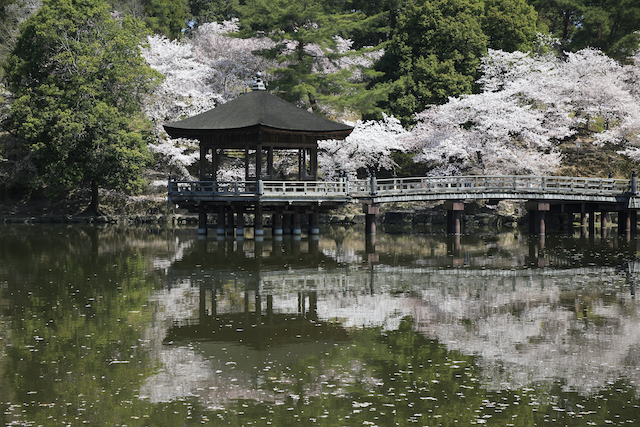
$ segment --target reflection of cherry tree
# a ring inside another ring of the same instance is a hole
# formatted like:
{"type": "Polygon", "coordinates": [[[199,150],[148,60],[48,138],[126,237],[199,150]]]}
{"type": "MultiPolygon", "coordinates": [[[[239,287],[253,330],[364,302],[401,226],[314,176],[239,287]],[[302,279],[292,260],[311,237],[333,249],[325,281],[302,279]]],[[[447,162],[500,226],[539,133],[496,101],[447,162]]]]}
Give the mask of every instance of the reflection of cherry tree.
{"type": "MultiPolygon", "coordinates": [[[[576,301],[575,311],[566,308],[560,301],[568,296],[560,285],[540,286],[514,279],[512,283],[493,283],[489,280],[479,292],[477,285],[443,289],[427,288],[420,291],[422,302],[415,305],[413,316],[421,332],[444,343],[449,350],[457,350],[481,356],[479,362],[486,376],[484,380],[490,388],[501,389],[507,386],[513,389],[528,387],[533,383],[562,378],[571,389],[588,395],[614,381],[621,375],[626,375],[636,384],[640,379],[636,370],[637,362],[631,359],[640,343],[636,311],[637,303],[630,295],[618,294],[612,303],[595,294],[589,296],[588,286],[603,286],[592,279],[583,277],[579,279],[590,281],[580,294],[590,299],[588,303],[576,301]]],[[[610,278],[614,289],[624,288],[624,276],[614,276],[610,278]]]]}
{"type": "Polygon", "coordinates": [[[436,174],[482,173],[499,174],[536,174],[549,173],[559,166],[561,160],[556,148],[558,143],[579,133],[590,133],[596,145],[608,144],[617,147],[633,158],[640,158],[637,146],[640,127],[640,113],[638,88],[640,61],[636,61],[635,65],[623,66],[596,50],[586,49],[575,53],[566,53],[563,59],[550,54],[537,54],[517,52],[489,51],[481,66],[482,77],[478,81],[483,91],[479,94],[453,98],[445,105],[433,106],[417,115],[418,123],[406,140],[410,147],[417,152],[416,160],[431,163],[436,174]]]}

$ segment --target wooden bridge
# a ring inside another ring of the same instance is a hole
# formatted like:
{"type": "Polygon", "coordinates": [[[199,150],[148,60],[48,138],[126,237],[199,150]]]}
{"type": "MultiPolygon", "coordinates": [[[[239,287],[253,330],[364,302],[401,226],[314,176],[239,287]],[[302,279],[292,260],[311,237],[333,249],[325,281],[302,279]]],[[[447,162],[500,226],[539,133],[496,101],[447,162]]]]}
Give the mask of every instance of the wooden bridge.
{"type": "Polygon", "coordinates": [[[471,200],[524,200],[530,213],[530,227],[532,232],[545,234],[545,213],[551,211],[563,214],[581,214],[583,223],[593,234],[596,212],[600,212],[602,228],[606,228],[607,212],[618,212],[619,231],[627,231],[635,235],[637,231],[637,211],[640,207],[640,198],[637,193],[637,180],[635,172],[631,179],[595,178],[550,176],[451,176],[378,179],[374,176],[364,180],[316,181],[245,181],[231,182],[209,181],[168,181],[168,202],[201,213],[199,232],[206,233],[207,213],[218,213],[218,233],[233,232],[243,234],[245,212],[254,212],[256,237],[262,235],[262,213],[273,213],[272,227],[275,235],[290,232],[300,235],[300,214],[310,214],[311,233],[318,233],[318,212],[354,202],[363,204],[368,233],[375,233],[375,216],[379,211],[380,204],[394,202],[445,201],[448,217],[449,232],[459,234],[461,229],[461,216],[464,210],[464,202],[471,200]]]}

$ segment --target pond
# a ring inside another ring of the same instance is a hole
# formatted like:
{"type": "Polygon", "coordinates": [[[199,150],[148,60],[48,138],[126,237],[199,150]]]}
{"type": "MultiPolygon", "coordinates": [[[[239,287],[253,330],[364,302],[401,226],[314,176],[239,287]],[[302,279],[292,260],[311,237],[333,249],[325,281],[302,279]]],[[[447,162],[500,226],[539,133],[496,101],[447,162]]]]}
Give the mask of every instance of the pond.
{"type": "Polygon", "coordinates": [[[371,240],[356,228],[326,228],[318,238],[199,239],[194,229],[139,228],[25,225],[0,227],[0,416],[5,425],[193,426],[198,425],[439,426],[640,425],[640,307],[634,293],[639,266],[637,240],[616,236],[588,238],[575,234],[532,238],[520,231],[466,235],[457,239],[441,234],[379,234],[371,240]]]}

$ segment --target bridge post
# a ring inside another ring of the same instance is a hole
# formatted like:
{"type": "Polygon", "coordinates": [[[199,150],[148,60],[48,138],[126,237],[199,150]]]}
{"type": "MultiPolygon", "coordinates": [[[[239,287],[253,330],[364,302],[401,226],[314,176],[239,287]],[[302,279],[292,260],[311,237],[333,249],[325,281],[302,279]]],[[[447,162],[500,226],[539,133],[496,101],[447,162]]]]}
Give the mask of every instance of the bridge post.
{"type": "Polygon", "coordinates": [[[464,210],[464,203],[460,201],[445,202],[445,207],[447,210],[447,234],[461,235],[461,230],[462,214],[464,210]]]}
{"type": "Polygon", "coordinates": [[[320,231],[319,228],[319,206],[314,204],[313,209],[313,210],[310,216],[310,234],[313,235],[319,235],[320,231]]]}
{"type": "Polygon", "coordinates": [[[540,211],[537,211],[538,217],[538,234],[543,237],[546,233],[546,221],[545,217],[546,215],[546,211],[542,210],[538,210],[540,211]]]}
{"type": "Polygon", "coordinates": [[[226,214],[224,205],[222,205],[218,207],[217,221],[217,228],[216,232],[217,236],[222,237],[225,235],[226,228],[225,219],[225,214],[226,214]]]}
{"type": "Polygon", "coordinates": [[[632,173],[631,182],[631,194],[635,196],[636,194],[637,196],[637,175],[635,169],[632,173]]]}
{"type": "Polygon", "coordinates": [[[205,208],[204,207],[200,207],[199,214],[199,218],[198,235],[206,236],[207,234],[207,212],[205,208]]]}
{"type": "Polygon", "coordinates": [[[244,235],[244,205],[240,204],[237,209],[236,228],[236,236],[239,237],[243,237],[244,235]]]}
{"type": "Polygon", "coordinates": [[[546,232],[546,212],[550,210],[550,202],[545,202],[530,201],[525,204],[526,208],[529,212],[529,230],[531,234],[535,234],[537,231],[537,234],[543,236],[546,232]]]}
{"type": "Polygon", "coordinates": [[[630,218],[628,214],[628,211],[624,210],[620,210],[622,211],[618,211],[618,235],[621,236],[625,235],[629,230],[630,232],[630,218]]]}
{"type": "Polygon", "coordinates": [[[257,203],[255,208],[254,221],[254,236],[257,237],[261,237],[264,235],[263,222],[262,214],[263,214],[262,208],[262,204],[261,203],[257,203]]]}
{"type": "Polygon", "coordinates": [[[590,210],[589,215],[588,221],[589,221],[588,227],[589,237],[593,237],[595,233],[595,210],[590,210]]]}
{"type": "Polygon", "coordinates": [[[227,211],[226,232],[227,236],[231,236],[232,237],[234,236],[235,228],[235,217],[234,212],[232,207],[230,207],[227,211]]]}
{"type": "Polygon", "coordinates": [[[376,233],[376,222],[375,224],[376,215],[379,214],[379,206],[375,204],[365,204],[363,205],[365,216],[365,233],[370,235],[376,233]]]}
{"type": "Polygon", "coordinates": [[[287,235],[291,234],[291,216],[288,212],[283,212],[282,217],[282,224],[283,234],[287,235]]]}
{"type": "Polygon", "coordinates": [[[299,207],[295,205],[294,210],[294,212],[292,216],[293,221],[292,228],[292,234],[298,236],[302,235],[301,234],[301,215],[299,211],[299,207]]]}
{"type": "Polygon", "coordinates": [[[275,236],[282,236],[283,234],[283,218],[282,213],[281,211],[277,211],[272,214],[272,235],[275,236]]]}

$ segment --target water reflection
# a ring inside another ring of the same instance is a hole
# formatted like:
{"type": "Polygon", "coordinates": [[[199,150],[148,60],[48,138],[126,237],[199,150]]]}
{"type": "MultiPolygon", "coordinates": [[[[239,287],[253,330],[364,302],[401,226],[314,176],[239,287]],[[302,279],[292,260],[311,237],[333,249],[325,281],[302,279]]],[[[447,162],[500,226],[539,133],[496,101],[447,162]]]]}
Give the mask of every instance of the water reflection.
{"type": "Polygon", "coordinates": [[[286,425],[303,420],[322,425],[472,425],[538,425],[544,422],[561,422],[568,425],[638,423],[640,368],[640,324],[634,283],[640,270],[635,239],[547,236],[544,241],[514,232],[453,238],[442,235],[377,235],[373,240],[350,228],[325,229],[319,239],[200,239],[190,230],[51,227],[0,227],[0,288],[2,357],[0,391],[6,425],[102,424],[107,425],[286,425]]]}
{"type": "MultiPolygon", "coordinates": [[[[189,348],[191,365],[211,368],[198,373],[188,391],[205,400],[210,408],[220,408],[240,396],[261,402],[284,403],[285,398],[264,385],[272,374],[310,355],[326,364],[330,349],[359,335],[359,331],[376,330],[383,335],[400,329],[407,318],[413,331],[453,352],[474,357],[476,381],[488,390],[518,390],[547,381],[560,381],[566,389],[588,396],[623,377],[636,387],[639,379],[640,331],[634,283],[637,270],[635,242],[611,240],[586,243],[579,238],[549,237],[544,242],[514,233],[495,236],[463,236],[460,242],[441,236],[379,236],[373,241],[344,230],[336,230],[332,236],[325,233],[319,241],[287,239],[261,242],[200,240],[168,269],[167,293],[157,299],[165,306],[175,306],[178,299],[191,309],[190,314],[162,319],[167,326],[163,351],[165,390],[171,390],[176,377],[184,381],[184,348],[189,348]],[[173,360],[173,350],[182,355],[173,360]]],[[[158,401],[175,399],[174,393],[154,396],[158,401]]],[[[161,378],[154,378],[146,390],[157,389],[161,378]]]]}

